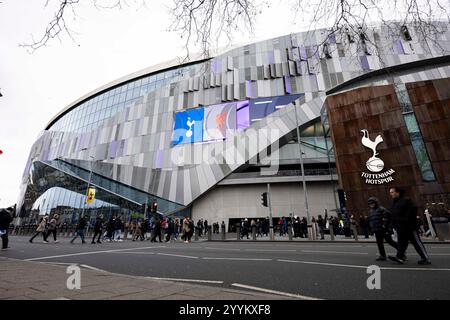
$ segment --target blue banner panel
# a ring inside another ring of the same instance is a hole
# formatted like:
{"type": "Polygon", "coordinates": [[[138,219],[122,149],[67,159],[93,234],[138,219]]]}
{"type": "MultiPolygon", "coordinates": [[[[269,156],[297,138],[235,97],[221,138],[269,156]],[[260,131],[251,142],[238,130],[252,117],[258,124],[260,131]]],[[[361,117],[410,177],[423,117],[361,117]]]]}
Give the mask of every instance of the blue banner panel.
{"type": "Polygon", "coordinates": [[[294,101],[300,98],[303,94],[294,94],[296,95],[281,96],[277,96],[265,98],[254,99],[250,100],[250,126],[254,122],[262,119],[266,117],[276,111],[288,105],[294,101]]]}
{"type": "Polygon", "coordinates": [[[175,116],[174,132],[172,141],[174,145],[190,143],[199,142],[203,141],[204,113],[204,109],[200,108],[176,113],[175,116]]]}

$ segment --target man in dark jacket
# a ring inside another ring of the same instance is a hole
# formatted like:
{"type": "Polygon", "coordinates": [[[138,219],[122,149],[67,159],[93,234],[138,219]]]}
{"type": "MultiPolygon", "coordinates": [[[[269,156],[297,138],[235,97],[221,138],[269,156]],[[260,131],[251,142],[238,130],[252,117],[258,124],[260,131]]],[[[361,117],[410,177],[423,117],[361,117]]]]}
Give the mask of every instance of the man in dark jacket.
{"type": "Polygon", "coordinates": [[[2,250],[8,248],[8,232],[9,226],[12,220],[12,216],[13,208],[9,207],[11,208],[4,209],[0,209],[0,233],[2,240],[2,250]]]}
{"type": "Polygon", "coordinates": [[[85,243],[84,232],[85,229],[87,225],[86,219],[84,217],[80,217],[76,229],[76,235],[70,242],[72,245],[74,241],[79,235],[81,237],[83,245],[85,243]]]}
{"type": "Polygon", "coordinates": [[[378,199],[374,197],[370,197],[368,200],[369,210],[368,222],[370,230],[374,233],[379,251],[379,256],[376,261],[386,261],[386,254],[383,243],[385,239],[386,242],[394,248],[398,250],[398,246],[396,242],[391,237],[392,232],[391,225],[391,216],[390,212],[383,207],[379,205],[378,199]]]}
{"type": "Polygon", "coordinates": [[[96,243],[101,244],[100,238],[102,234],[103,228],[103,215],[101,214],[98,216],[97,217],[94,226],[94,235],[91,243],[94,244],[96,243]],[[98,237],[97,241],[95,241],[97,235],[98,237]]]}
{"type": "Polygon", "coordinates": [[[407,249],[409,241],[411,242],[417,252],[422,257],[418,264],[425,265],[431,264],[429,257],[416,229],[416,207],[411,199],[404,197],[404,190],[394,187],[390,189],[390,195],[393,200],[393,203],[390,211],[392,214],[392,224],[398,235],[398,248],[396,256],[389,256],[389,259],[398,263],[402,264],[406,261],[403,258],[407,249]]]}

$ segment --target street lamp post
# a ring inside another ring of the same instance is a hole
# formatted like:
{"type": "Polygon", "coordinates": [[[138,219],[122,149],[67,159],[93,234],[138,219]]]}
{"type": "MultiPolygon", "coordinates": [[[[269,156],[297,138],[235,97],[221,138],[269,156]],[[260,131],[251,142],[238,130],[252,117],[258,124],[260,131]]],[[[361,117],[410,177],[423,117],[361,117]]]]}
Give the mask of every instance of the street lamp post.
{"type": "Polygon", "coordinates": [[[82,214],[81,212],[81,217],[84,217],[85,208],[86,204],[86,201],[89,195],[89,190],[91,182],[92,172],[92,161],[94,161],[94,157],[92,156],[89,157],[92,159],[92,160],[90,164],[90,171],[88,180],[88,184],[86,192],[86,198],[83,203],[82,214]]]}
{"type": "Polygon", "coordinates": [[[303,159],[301,142],[300,131],[297,113],[297,103],[296,105],[294,101],[295,112],[296,124],[297,137],[300,155],[300,161],[302,176],[303,189],[304,193],[305,206],[307,217],[308,224],[311,223],[311,219],[309,210],[307,193],[305,176],[303,159]]]}

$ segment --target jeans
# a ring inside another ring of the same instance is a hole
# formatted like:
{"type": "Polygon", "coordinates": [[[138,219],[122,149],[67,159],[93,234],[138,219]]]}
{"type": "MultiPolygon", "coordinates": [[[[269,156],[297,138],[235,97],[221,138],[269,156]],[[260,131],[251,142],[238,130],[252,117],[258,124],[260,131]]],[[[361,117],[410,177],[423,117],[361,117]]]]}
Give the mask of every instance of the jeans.
{"type": "Polygon", "coordinates": [[[79,236],[81,237],[82,241],[82,243],[85,243],[84,230],[77,230],[76,233],[75,237],[69,242],[73,243],[75,239],[79,236]]]}

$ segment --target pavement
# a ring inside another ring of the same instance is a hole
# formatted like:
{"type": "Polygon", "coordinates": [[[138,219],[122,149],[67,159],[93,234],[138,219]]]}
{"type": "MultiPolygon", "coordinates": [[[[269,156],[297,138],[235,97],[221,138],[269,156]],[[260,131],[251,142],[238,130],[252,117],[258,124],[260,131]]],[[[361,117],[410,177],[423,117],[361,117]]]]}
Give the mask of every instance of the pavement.
{"type": "MultiPolygon", "coordinates": [[[[410,299],[450,299],[450,246],[446,243],[435,244],[425,243],[433,265],[421,266],[417,264],[419,257],[410,245],[407,254],[409,259],[405,265],[399,265],[390,261],[376,262],[377,244],[351,241],[324,242],[320,241],[301,242],[237,241],[224,242],[203,240],[186,244],[182,242],[158,243],[128,241],[97,244],[81,244],[80,240],[71,246],[68,238],[61,238],[59,243],[44,244],[40,241],[30,244],[27,237],[13,236],[10,243],[11,249],[0,252],[0,299],[6,299],[4,291],[9,291],[10,298],[75,299],[125,299],[129,296],[150,299],[216,299],[221,300],[266,299],[344,299],[348,300],[375,299],[387,300],[410,299]],[[81,266],[82,279],[81,290],[67,291],[66,282],[69,276],[65,272],[67,267],[74,264],[81,266]],[[381,278],[381,290],[370,290],[367,285],[369,267],[379,267],[381,278]],[[108,281],[96,283],[108,277],[108,281]]],[[[387,254],[393,254],[394,250],[386,245],[387,254]]]]}
{"type": "Polygon", "coordinates": [[[275,300],[296,299],[282,296],[254,292],[235,290],[225,288],[205,286],[168,281],[156,280],[143,277],[124,275],[93,269],[86,266],[80,266],[81,272],[81,281],[80,289],[68,290],[67,285],[68,279],[74,272],[67,273],[67,266],[50,263],[33,262],[0,257],[0,299],[5,300],[275,300]]]}

